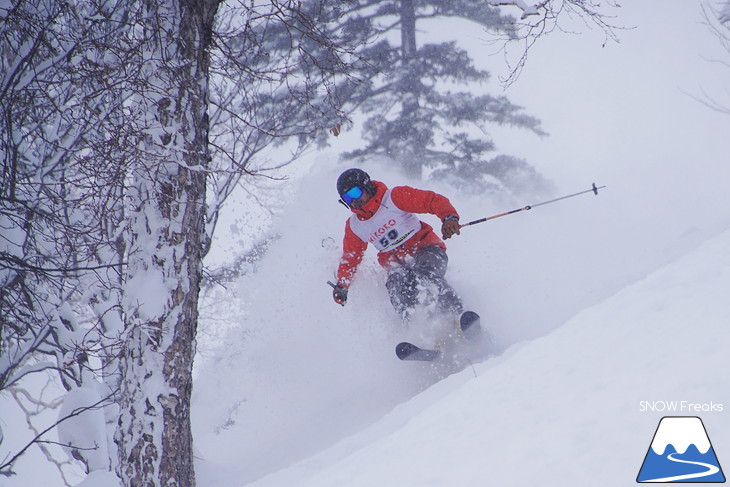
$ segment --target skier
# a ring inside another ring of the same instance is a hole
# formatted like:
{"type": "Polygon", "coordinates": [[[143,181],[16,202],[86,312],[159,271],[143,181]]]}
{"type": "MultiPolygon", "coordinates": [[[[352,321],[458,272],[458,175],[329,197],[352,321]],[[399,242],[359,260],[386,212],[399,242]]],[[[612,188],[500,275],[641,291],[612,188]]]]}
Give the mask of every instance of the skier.
{"type": "Polygon", "coordinates": [[[445,244],[436,234],[430,225],[420,220],[414,213],[430,213],[440,218],[442,222],[441,232],[444,239],[460,234],[459,215],[447,198],[434,192],[400,185],[389,190],[384,183],[372,180],[364,170],[353,168],[342,172],[337,181],[337,189],[341,202],[353,212],[346,223],[342,257],[337,270],[337,284],[333,286],[333,297],[336,302],[344,306],[347,300],[348,290],[368,244],[373,244],[378,250],[378,261],[388,272],[386,285],[392,305],[404,321],[408,321],[417,303],[419,283],[433,283],[437,291],[437,303],[441,312],[458,316],[464,311],[461,299],[444,278],[448,262],[445,244]]]}

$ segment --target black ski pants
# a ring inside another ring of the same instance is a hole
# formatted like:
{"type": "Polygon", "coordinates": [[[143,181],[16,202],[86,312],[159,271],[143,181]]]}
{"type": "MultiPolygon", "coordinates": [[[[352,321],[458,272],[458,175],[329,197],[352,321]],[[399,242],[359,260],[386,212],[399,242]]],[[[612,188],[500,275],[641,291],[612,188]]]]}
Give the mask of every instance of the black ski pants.
{"type": "Polygon", "coordinates": [[[418,303],[419,284],[433,283],[437,290],[437,303],[440,311],[445,313],[460,314],[464,308],[460,298],[444,278],[448,263],[448,257],[444,249],[436,245],[431,245],[418,250],[411,259],[391,269],[386,282],[386,287],[388,291],[392,305],[405,320],[418,303]]]}

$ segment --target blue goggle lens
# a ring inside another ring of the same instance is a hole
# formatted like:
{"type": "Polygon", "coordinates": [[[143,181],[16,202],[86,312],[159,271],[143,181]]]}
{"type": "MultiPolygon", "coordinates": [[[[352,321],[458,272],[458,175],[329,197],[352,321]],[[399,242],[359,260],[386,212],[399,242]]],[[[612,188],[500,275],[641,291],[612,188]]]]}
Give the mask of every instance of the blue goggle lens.
{"type": "Polygon", "coordinates": [[[352,201],[361,197],[363,193],[362,188],[358,187],[354,187],[342,194],[343,199],[349,206],[352,201]]]}

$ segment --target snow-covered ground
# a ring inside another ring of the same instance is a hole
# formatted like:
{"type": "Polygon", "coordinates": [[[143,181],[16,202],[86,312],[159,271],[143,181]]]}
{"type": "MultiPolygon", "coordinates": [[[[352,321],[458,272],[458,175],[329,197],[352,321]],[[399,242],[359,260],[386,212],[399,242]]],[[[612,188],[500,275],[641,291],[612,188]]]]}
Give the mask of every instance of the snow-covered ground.
{"type": "MultiPolygon", "coordinates": [[[[730,284],[730,230],[601,303],[582,312],[555,331],[542,338],[513,346],[500,356],[453,375],[402,404],[368,428],[309,459],[253,483],[255,487],[291,486],[454,485],[628,485],[634,482],[661,416],[701,416],[722,465],[730,460],[730,389],[730,360],[726,349],[730,340],[730,302],[726,299],[730,284]],[[665,401],[676,401],[676,411],[646,411],[650,403],[662,408],[665,401]]],[[[213,472],[201,473],[202,479],[216,478],[213,472]]],[[[241,485],[228,478],[219,485],[241,485]]]]}
{"type": "MultiPolygon", "coordinates": [[[[699,404],[722,403],[725,411],[701,413],[721,463],[728,449],[727,355],[723,352],[728,322],[728,239],[730,196],[727,187],[728,119],[691,98],[719,79],[707,59],[714,57],[714,40],[701,23],[700,2],[667,2],[659,10],[647,4],[627,4],[617,13],[623,23],[638,28],[621,32],[622,44],[599,47],[602,39],[554,35],[536,46],[524,75],[506,94],[543,120],[550,138],[496,131],[499,148],[527,158],[557,184],[555,196],[589,188],[592,181],[609,187],[598,196],[587,195],[472,227],[448,242],[450,262],[447,276],[495,337],[494,356],[440,382],[428,366],[398,362],[392,346],[413,331],[402,330],[387,302],[382,273],[370,253],[343,309],[333,303],[326,282],[333,277],[347,211],[335,201],[334,180],[344,168],[330,153],[317,154],[296,190],[289,186],[288,205],[274,225],[281,237],[247,277],[207,297],[212,305],[203,316],[194,403],[194,422],[199,481],[209,486],[372,485],[455,485],[468,480],[499,485],[573,485],[578,480],[600,485],[634,481],[662,412],[641,412],[642,401],[686,401],[699,404]]],[[[371,164],[364,167],[389,185],[407,184],[434,189],[448,196],[466,221],[539,202],[537,197],[496,200],[434,182],[407,181],[393,169],[371,164]]],[[[333,141],[335,151],[350,149],[358,129],[333,141]]],[[[228,253],[222,237],[218,255],[228,253]]]]}
{"type": "MultiPolygon", "coordinates": [[[[655,245],[655,259],[645,259],[643,252],[622,255],[621,266],[601,231],[609,206],[619,204],[609,189],[597,196],[587,195],[515,216],[489,227],[467,229],[449,245],[451,260],[448,276],[472,308],[477,309],[496,341],[493,357],[442,381],[428,365],[398,362],[393,353],[394,344],[418,331],[402,330],[387,301],[381,272],[370,255],[344,309],[332,303],[326,280],[331,278],[340,248],[327,242],[340,232],[345,212],[338,204],[318,205],[319,199],[332,200],[319,174],[305,180],[306,193],[281,224],[288,229],[254,272],[220,294],[229,303],[216,320],[240,324],[224,337],[221,348],[201,346],[205,357],[196,380],[194,419],[200,481],[209,486],[370,485],[451,485],[488,478],[502,485],[572,485],[574,480],[607,485],[634,480],[662,412],[642,412],[642,401],[685,401],[702,405],[724,404],[725,411],[701,412],[719,455],[730,450],[727,342],[730,322],[730,231],[722,234],[634,284],[633,273],[650,273],[657,262],[682,252],[687,243],[680,237],[665,246],[655,245]],[[320,207],[317,220],[302,219],[300,208],[320,207]],[[562,317],[572,311],[578,314],[560,327],[562,317]],[[629,282],[613,297],[613,287],[629,282]]],[[[472,211],[476,203],[464,197],[462,204],[472,211]]],[[[692,409],[675,413],[696,414],[692,409]]]]}

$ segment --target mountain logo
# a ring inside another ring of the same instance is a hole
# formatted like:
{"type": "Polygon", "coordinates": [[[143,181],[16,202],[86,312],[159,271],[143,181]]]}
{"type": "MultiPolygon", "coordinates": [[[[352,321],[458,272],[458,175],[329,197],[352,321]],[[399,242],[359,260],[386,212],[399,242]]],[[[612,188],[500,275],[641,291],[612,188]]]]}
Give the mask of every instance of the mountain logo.
{"type": "Polygon", "coordinates": [[[661,419],[648,450],[636,481],[640,483],[659,483],[680,482],[703,483],[724,483],[726,480],[706,431],[704,425],[699,417],[674,417],[668,416],[661,419]]]}

